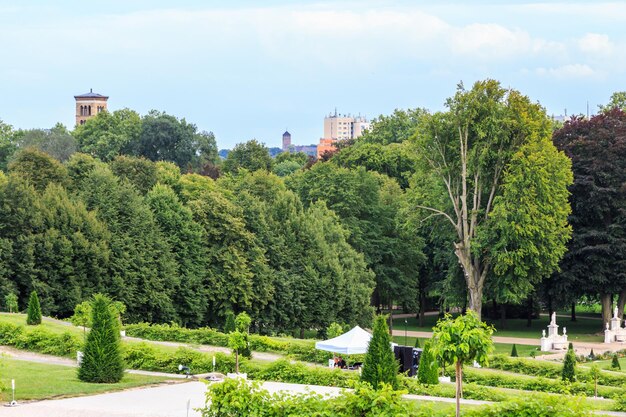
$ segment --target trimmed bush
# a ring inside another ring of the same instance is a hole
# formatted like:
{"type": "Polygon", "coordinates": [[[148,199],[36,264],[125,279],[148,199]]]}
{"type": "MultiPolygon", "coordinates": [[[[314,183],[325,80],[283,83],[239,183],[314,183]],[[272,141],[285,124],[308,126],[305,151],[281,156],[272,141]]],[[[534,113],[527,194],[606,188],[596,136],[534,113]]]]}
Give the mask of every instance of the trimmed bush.
{"type": "Polygon", "coordinates": [[[576,357],[573,348],[570,347],[565,355],[562,371],[561,377],[563,381],[575,382],[576,378],[576,357]]]}
{"type": "Polygon", "coordinates": [[[534,396],[534,397],[515,400],[502,403],[487,407],[469,411],[463,414],[469,417],[506,417],[510,416],[541,417],[551,417],[555,416],[564,417],[587,417],[592,415],[589,409],[580,398],[570,397],[542,396],[534,396]]]}
{"type": "Polygon", "coordinates": [[[26,321],[28,325],[37,325],[41,324],[42,316],[40,304],[36,291],[32,291],[30,295],[29,300],[27,312],[27,319],[26,321]]]}
{"type": "Polygon", "coordinates": [[[415,346],[413,347],[417,348],[420,348],[419,338],[416,338],[415,342],[415,346]]]}
{"type": "Polygon", "coordinates": [[[111,300],[102,294],[96,294],[93,299],[92,308],[92,326],[86,341],[83,359],[78,371],[79,379],[86,382],[103,383],[115,383],[121,381],[124,371],[124,365],[121,353],[120,335],[118,321],[110,309],[111,300]]]}
{"type": "Polygon", "coordinates": [[[618,355],[615,353],[612,358],[611,367],[611,369],[621,370],[621,366],[618,359],[618,355]]]}
{"type": "Polygon", "coordinates": [[[396,389],[398,382],[397,375],[399,366],[390,347],[391,345],[391,338],[387,324],[387,316],[380,315],[375,318],[373,329],[373,334],[369,344],[362,370],[361,380],[370,384],[373,388],[378,389],[383,384],[389,384],[396,389]]]}
{"type": "Polygon", "coordinates": [[[518,353],[516,348],[516,344],[513,344],[512,350],[510,356],[513,357],[518,357],[518,353]]]}
{"type": "Polygon", "coordinates": [[[431,350],[430,341],[425,342],[423,351],[420,359],[418,371],[418,379],[420,383],[425,384],[438,384],[438,373],[439,365],[431,350]]]}

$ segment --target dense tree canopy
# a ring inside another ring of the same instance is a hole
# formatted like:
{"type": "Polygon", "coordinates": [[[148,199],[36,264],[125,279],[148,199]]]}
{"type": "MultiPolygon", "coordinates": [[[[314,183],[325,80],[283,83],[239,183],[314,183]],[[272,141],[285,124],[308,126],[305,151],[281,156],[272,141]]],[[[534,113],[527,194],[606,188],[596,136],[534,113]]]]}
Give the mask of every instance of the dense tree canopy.
{"type": "Polygon", "coordinates": [[[223,170],[227,173],[235,173],[241,169],[246,169],[250,171],[255,171],[260,169],[270,171],[274,163],[265,144],[260,143],[254,139],[243,143],[237,144],[228,154],[223,164],[223,170]]]}

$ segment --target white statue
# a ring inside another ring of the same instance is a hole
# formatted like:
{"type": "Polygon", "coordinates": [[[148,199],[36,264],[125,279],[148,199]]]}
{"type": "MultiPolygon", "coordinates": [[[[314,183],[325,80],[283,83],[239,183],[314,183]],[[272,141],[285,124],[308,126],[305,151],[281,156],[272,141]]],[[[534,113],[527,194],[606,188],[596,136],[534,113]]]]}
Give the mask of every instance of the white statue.
{"type": "MultiPolygon", "coordinates": [[[[546,336],[546,332],[544,328],[542,331],[542,337],[545,338],[546,336]]],[[[608,327],[608,324],[607,325],[608,327]]]]}
{"type": "Polygon", "coordinates": [[[563,327],[563,335],[566,335],[566,327],[563,327]]]}
{"type": "Polygon", "coordinates": [[[553,312],[551,316],[551,320],[550,324],[553,325],[557,324],[556,323],[556,312],[553,312]]]}
{"type": "Polygon", "coordinates": [[[607,323],[609,322],[605,323],[606,330],[609,330],[609,323],[607,323]]]}
{"type": "Polygon", "coordinates": [[[618,308],[616,305],[614,308],[614,318],[618,318],[618,308]]]}

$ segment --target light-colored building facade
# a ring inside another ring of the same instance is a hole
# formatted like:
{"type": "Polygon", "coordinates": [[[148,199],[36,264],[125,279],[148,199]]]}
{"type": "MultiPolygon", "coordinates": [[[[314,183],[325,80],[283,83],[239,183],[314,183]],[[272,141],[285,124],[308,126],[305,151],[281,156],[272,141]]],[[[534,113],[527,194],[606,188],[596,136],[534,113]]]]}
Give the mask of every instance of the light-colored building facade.
{"type": "Polygon", "coordinates": [[[325,152],[335,150],[334,145],[336,141],[341,140],[355,139],[359,137],[370,127],[370,123],[365,117],[359,116],[354,117],[350,115],[338,115],[335,110],[335,114],[331,114],[324,118],[324,136],[320,140],[317,151],[317,157],[320,158],[325,152]]]}
{"type": "Polygon", "coordinates": [[[90,92],[85,94],[74,96],[76,103],[76,111],[75,115],[76,119],[76,125],[82,125],[90,118],[95,116],[102,111],[107,110],[107,100],[110,97],[95,93],[90,88],[90,92]]]}

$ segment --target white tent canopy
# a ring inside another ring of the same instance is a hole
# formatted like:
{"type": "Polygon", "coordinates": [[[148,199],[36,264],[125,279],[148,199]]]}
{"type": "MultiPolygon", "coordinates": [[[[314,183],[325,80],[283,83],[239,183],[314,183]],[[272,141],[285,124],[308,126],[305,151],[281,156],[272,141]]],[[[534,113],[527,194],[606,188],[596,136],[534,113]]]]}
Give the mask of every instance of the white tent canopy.
{"type": "Polygon", "coordinates": [[[332,339],[316,342],[315,349],[333,352],[340,354],[363,354],[367,352],[368,346],[372,337],[372,335],[358,326],[357,326],[346,333],[332,339]]]}

